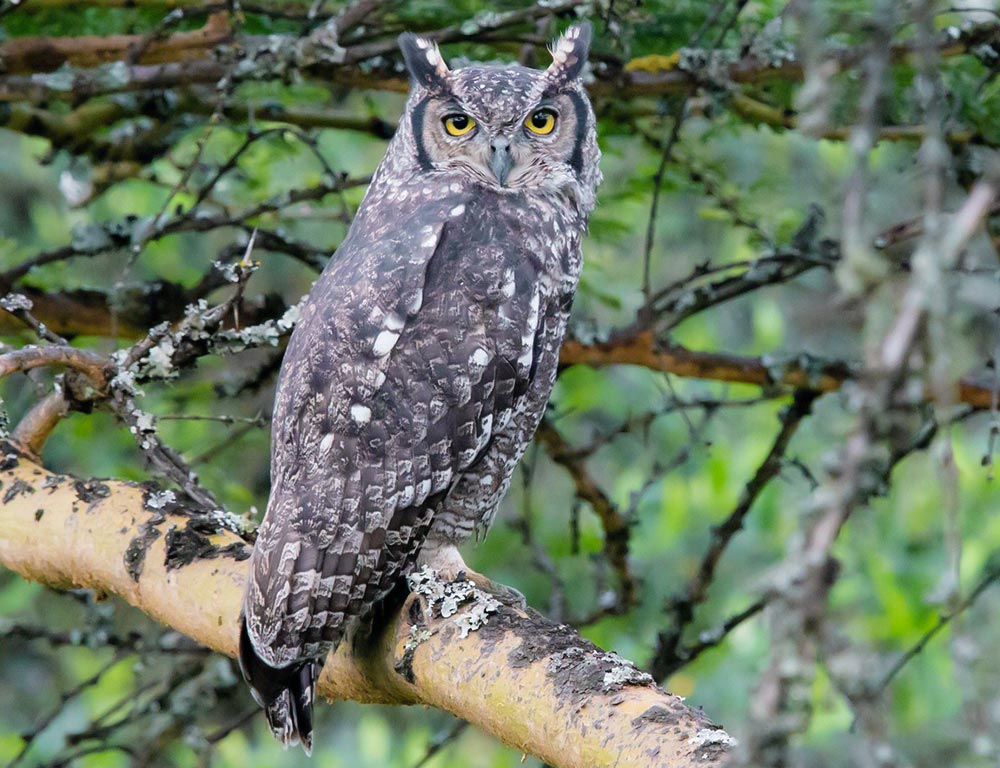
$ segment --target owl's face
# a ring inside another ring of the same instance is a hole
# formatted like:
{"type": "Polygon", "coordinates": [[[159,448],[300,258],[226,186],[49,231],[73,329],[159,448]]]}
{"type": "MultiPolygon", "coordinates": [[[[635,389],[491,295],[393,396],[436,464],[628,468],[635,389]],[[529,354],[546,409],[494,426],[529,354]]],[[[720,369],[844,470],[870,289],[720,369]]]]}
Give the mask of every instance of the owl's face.
{"type": "Polygon", "coordinates": [[[456,175],[496,190],[531,193],[578,191],[593,186],[598,156],[593,113],[580,79],[589,46],[590,26],[572,27],[553,47],[553,63],[545,72],[518,66],[475,66],[449,71],[435,45],[421,38],[405,34],[400,41],[414,85],[406,118],[420,171],[456,175]]]}
{"type": "Polygon", "coordinates": [[[528,189],[550,185],[561,186],[576,175],[572,165],[575,148],[587,130],[587,111],[578,104],[582,97],[574,91],[535,96],[533,87],[540,73],[520,67],[471,67],[454,72],[448,79],[449,89],[426,101],[413,127],[415,136],[419,136],[428,160],[435,170],[449,170],[467,175],[478,183],[497,188],[528,189]]]}

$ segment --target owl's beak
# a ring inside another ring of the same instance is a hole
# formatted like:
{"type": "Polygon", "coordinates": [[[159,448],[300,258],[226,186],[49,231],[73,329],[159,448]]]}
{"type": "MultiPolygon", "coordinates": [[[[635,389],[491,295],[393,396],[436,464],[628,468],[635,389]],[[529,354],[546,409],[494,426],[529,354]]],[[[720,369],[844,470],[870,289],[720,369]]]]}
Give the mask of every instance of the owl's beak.
{"type": "Polygon", "coordinates": [[[491,169],[501,186],[505,184],[506,179],[513,165],[513,161],[509,149],[509,139],[498,137],[491,140],[491,155],[489,164],[491,169]]]}

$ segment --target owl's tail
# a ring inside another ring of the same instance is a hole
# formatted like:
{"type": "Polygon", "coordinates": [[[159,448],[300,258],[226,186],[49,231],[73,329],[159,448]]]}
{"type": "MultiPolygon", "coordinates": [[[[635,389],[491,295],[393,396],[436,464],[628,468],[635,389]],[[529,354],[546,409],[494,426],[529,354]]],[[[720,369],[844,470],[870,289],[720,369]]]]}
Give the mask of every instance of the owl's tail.
{"type": "Polygon", "coordinates": [[[275,737],[285,748],[300,744],[309,756],[312,750],[312,707],[316,680],[320,665],[311,660],[281,668],[275,668],[265,662],[257,653],[249,636],[245,618],[241,617],[241,629],[239,645],[239,663],[244,678],[249,685],[254,698],[264,710],[268,724],[275,737]]]}

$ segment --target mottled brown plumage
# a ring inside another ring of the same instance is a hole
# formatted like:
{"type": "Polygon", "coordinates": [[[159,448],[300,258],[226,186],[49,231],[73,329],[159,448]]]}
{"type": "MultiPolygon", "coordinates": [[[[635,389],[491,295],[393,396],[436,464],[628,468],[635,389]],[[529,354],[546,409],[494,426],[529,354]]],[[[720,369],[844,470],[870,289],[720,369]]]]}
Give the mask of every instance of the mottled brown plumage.
{"type": "Polygon", "coordinates": [[[459,542],[488,529],[515,467],[538,425],[555,378],[559,348],[580,269],[580,244],[600,176],[593,114],[580,80],[589,45],[589,25],[571,28],[553,47],[553,64],[544,72],[519,67],[476,66],[450,72],[434,44],[409,34],[399,39],[413,83],[405,114],[343,244],[313,288],[285,354],[276,395],[272,437],[272,491],[254,554],[245,600],[240,655],[243,670],[278,739],[310,748],[313,686],[323,659],[412,568],[421,552],[459,542]]]}

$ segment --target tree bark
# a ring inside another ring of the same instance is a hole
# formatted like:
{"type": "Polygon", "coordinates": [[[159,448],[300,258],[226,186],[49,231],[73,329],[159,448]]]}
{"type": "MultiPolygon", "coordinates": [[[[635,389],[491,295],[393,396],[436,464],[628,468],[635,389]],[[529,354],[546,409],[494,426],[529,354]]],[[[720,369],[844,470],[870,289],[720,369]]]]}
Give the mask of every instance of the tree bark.
{"type": "MultiPolygon", "coordinates": [[[[730,354],[690,350],[678,345],[666,347],[659,345],[651,332],[642,331],[608,342],[585,343],[568,338],[561,349],[560,366],[580,364],[600,367],[612,365],[636,365],[682,377],[752,385],[764,387],[776,386],[820,392],[837,391],[848,381],[857,379],[858,373],[845,363],[836,361],[819,365],[813,370],[796,361],[767,365],[763,359],[730,354]]],[[[953,400],[980,409],[991,409],[994,396],[993,387],[965,378],[957,382],[956,390],[949,394],[953,400]]],[[[933,400],[933,393],[928,390],[924,395],[927,400],[933,400]]]]}
{"type": "Polygon", "coordinates": [[[213,48],[229,40],[231,36],[227,13],[215,13],[210,16],[203,28],[189,32],[179,32],[160,39],[142,35],[36,36],[15,38],[0,46],[0,56],[5,74],[21,74],[53,71],[66,64],[82,67],[94,67],[117,60],[134,59],[130,64],[151,64],[198,59],[210,54],[213,48]]]}
{"type": "MultiPolygon", "coordinates": [[[[432,572],[423,571],[411,583],[412,593],[368,642],[344,645],[327,659],[318,692],[329,699],[436,706],[471,722],[500,739],[559,768],[721,766],[726,760],[734,740],[698,712],[653,684],[650,677],[616,655],[604,652],[566,626],[553,624],[532,610],[502,605],[467,582],[443,582],[432,572]]],[[[5,442],[0,449],[0,563],[25,577],[58,587],[83,587],[118,596],[160,622],[219,652],[234,657],[237,646],[237,622],[250,548],[240,537],[226,529],[222,518],[182,508],[168,493],[151,486],[118,481],[86,480],[50,473],[5,442]]]]}

